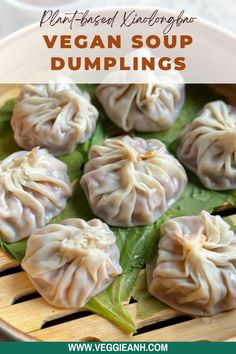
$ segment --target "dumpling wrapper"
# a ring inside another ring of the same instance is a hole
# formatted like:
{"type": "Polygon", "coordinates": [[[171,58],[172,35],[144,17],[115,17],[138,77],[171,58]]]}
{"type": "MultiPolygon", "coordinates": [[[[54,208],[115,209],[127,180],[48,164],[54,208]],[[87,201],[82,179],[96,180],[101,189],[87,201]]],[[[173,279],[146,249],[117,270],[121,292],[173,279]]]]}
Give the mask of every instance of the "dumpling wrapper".
{"type": "Polygon", "coordinates": [[[177,153],[180,160],[183,164],[197,175],[206,188],[214,190],[225,190],[236,189],[236,107],[227,105],[222,101],[215,101],[205,105],[203,109],[195,119],[188,125],[187,125],[182,133],[177,153]]]}
{"type": "Polygon", "coordinates": [[[213,216],[204,211],[198,216],[192,216],[180,217],[166,221],[162,226],[157,259],[152,275],[149,274],[149,291],[155,297],[175,309],[188,314],[202,316],[210,316],[219,312],[232,309],[236,307],[236,235],[230,228],[229,224],[224,221],[220,216],[213,216]]]}
{"type": "Polygon", "coordinates": [[[27,84],[23,86],[14,106],[11,123],[14,133],[14,137],[18,145],[27,150],[29,150],[36,146],[45,147],[50,152],[57,156],[71,152],[77,144],[83,143],[91,137],[96,127],[96,122],[98,118],[98,111],[90,102],[90,96],[86,93],[82,92],[75,84],[52,82],[48,84],[27,84]]]}
{"type": "Polygon", "coordinates": [[[144,132],[157,132],[169,129],[177,118],[185,100],[184,85],[180,83],[171,82],[169,83],[130,84],[100,84],[95,92],[104,109],[109,118],[118,126],[125,131],[134,130],[144,132]]]}
{"type": "Polygon", "coordinates": [[[52,218],[60,213],[65,208],[67,199],[72,195],[72,189],[67,172],[67,166],[62,162],[51,155],[44,149],[35,148],[31,151],[20,151],[12,154],[0,162],[0,235],[3,240],[7,242],[14,242],[29,236],[36,228],[41,227],[48,223],[52,218]]]}
{"type": "Polygon", "coordinates": [[[126,227],[141,225],[146,225],[154,222],[167,210],[172,206],[181,195],[187,182],[187,177],[183,168],[180,164],[173,156],[168,153],[164,144],[156,139],[145,140],[141,138],[132,138],[128,136],[118,137],[119,138],[106,139],[103,145],[91,146],[89,153],[89,160],[85,166],[83,175],[80,182],[85,192],[93,213],[110,225],[126,227]]]}
{"type": "Polygon", "coordinates": [[[81,219],[66,219],[62,223],[48,225],[35,231],[30,237],[27,244],[26,254],[22,262],[22,266],[31,281],[37,290],[43,297],[46,301],[55,306],[65,308],[80,308],[84,306],[90,298],[94,296],[109,286],[117,275],[121,274],[122,270],[119,264],[119,259],[120,255],[115,236],[108,226],[97,219],[92,220],[87,222],[81,219]]]}

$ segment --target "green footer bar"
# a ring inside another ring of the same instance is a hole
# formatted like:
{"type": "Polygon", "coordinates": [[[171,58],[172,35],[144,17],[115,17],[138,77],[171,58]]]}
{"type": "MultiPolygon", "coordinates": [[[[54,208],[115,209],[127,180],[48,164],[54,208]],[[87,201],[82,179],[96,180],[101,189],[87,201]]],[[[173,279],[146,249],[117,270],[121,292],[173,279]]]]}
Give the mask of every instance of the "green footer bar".
{"type": "Polygon", "coordinates": [[[183,342],[131,342],[74,342],[56,342],[34,342],[30,343],[22,342],[0,342],[0,354],[20,354],[18,353],[26,354],[56,354],[79,353],[124,353],[128,352],[135,353],[157,353],[162,352],[172,354],[205,354],[203,353],[210,354],[236,354],[236,342],[224,342],[226,343],[218,342],[193,342],[189,343],[183,342]]]}

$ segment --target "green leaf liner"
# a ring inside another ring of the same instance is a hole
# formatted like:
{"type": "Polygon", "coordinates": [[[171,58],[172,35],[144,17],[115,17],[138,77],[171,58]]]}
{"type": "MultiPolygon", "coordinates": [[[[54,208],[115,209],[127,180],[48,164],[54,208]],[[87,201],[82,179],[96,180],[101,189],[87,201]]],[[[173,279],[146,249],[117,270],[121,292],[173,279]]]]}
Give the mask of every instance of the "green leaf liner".
{"type": "MultiPolygon", "coordinates": [[[[128,228],[111,227],[116,236],[121,255],[120,260],[123,270],[123,274],[114,280],[111,286],[93,298],[87,303],[86,308],[109,319],[125,331],[131,333],[135,331],[135,325],[122,302],[128,301],[131,295],[139,273],[147,261],[151,260],[156,254],[159,236],[159,230],[162,223],[169,218],[186,215],[198,215],[202,210],[206,210],[210,213],[226,204],[236,206],[236,191],[224,192],[209,191],[203,187],[197,178],[192,173],[188,173],[189,180],[184,192],[179,200],[155,223],[147,226],[128,228]]],[[[95,133],[91,139],[78,147],[70,154],[60,157],[68,166],[68,172],[73,185],[73,196],[69,199],[65,210],[50,222],[57,223],[69,217],[76,217],[88,220],[94,217],[79,183],[82,172],[83,166],[87,159],[89,149],[92,145],[101,143],[107,136],[122,135],[122,131],[107,119],[101,107],[95,97],[95,85],[81,85],[82,89],[86,90],[91,94],[92,100],[99,110],[100,114],[95,133]]],[[[186,102],[178,119],[168,131],[159,133],[131,133],[145,138],[157,138],[164,142],[172,153],[175,154],[179,134],[185,125],[193,119],[205,103],[216,98],[205,86],[195,85],[187,86],[186,102]]],[[[20,149],[14,141],[13,134],[10,124],[10,119],[13,106],[13,100],[6,103],[0,110],[0,159],[20,149]]],[[[151,314],[162,310],[164,305],[150,296],[144,288],[137,291],[137,287],[144,283],[142,278],[136,285],[136,291],[134,296],[141,304],[138,308],[138,312],[142,318],[143,313],[151,314]]],[[[16,259],[21,261],[24,255],[27,239],[11,244],[1,241],[1,246],[16,259]]]]}
{"type": "Polygon", "coordinates": [[[25,253],[27,242],[28,238],[21,240],[14,243],[8,243],[0,239],[0,246],[14,258],[18,261],[19,261],[20,263],[23,258],[25,253]]]}
{"type": "Polygon", "coordinates": [[[131,333],[135,332],[136,328],[134,323],[124,305],[122,307],[122,303],[127,301],[132,290],[134,286],[138,275],[140,271],[139,269],[135,269],[128,273],[118,277],[114,280],[111,286],[104,291],[93,298],[87,303],[85,307],[89,310],[101,315],[109,319],[117,325],[126,332],[131,333]]]}
{"type": "Polygon", "coordinates": [[[137,302],[137,317],[141,319],[144,319],[149,317],[155,314],[155,313],[163,311],[169,308],[169,307],[161,302],[155,298],[148,292],[146,274],[145,270],[141,270],[139,274],[135,285],[132,290],[131,295],[137,302]]]}

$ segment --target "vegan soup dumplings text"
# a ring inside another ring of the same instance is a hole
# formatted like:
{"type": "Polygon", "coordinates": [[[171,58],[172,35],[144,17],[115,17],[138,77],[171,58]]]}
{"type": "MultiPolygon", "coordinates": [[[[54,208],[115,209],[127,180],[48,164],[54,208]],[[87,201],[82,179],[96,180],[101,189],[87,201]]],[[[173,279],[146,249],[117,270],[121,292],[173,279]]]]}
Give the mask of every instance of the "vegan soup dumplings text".
{"type": "MultiPolygon", "coordinates": [[[[162,70],[167,70],[174,69],[179,71],[184,70],[186,66],[185,61],[185,57],[180,57],[172,58],[168,56],[161,57],[157,59],[153,57],[148,58],[135,56],[127,61],[125,57],[121,57],[117,58],[113,56],[96,56],[96,52],[94,50],[95,57],[77,57],[69,56],[68,58],[56,57],[51,57],[51,70],[59,70],[64,69],[67,65],[70,70],[102,70],[108,70],[115,67],[119,63],[119,70],[145,70],[150,69],[155,71],[158,67],[162,70]]],[[[113,50],[122,48],[122,35],[107,35],[106,37],[99,35],[95,35],[91,37],[82,34],[75,36],[65,34],[67,35],[52,35],[50,38],[47,34],[43,36],[46,45],[48,49],[82,49],[106,50],[113,49],[113,50]]],[[[190,35],[166,35],[160,36],[153,34],[146,36],[137,33],[130,38],[130,50],[134,50],[146,48],[152,49],[163,48],[169,49],[176,48],[183,49],[191,44],[193,40],[190,35]]],[[[126,47],[127,49],[127,43],[125,43],[126,47]]]]}

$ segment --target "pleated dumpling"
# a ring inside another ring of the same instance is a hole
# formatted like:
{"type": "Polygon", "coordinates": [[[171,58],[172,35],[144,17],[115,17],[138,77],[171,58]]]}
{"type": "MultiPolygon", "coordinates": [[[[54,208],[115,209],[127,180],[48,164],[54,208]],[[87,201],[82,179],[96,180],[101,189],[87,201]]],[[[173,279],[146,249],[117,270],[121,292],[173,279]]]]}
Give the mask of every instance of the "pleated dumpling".
{"type": "Polygon", "coordinates": [[[103,290],[112,283],[113,279],[122,272],[119,262],[120,255],[115,236],[108,226],[97,219],[92,220],[87,222],[81,219],[66,219],[60,224],[51,224],[35,231],[28,240],[26,252],[25,256],[22,262],[22,266],[38,292],[51,304],[58,307],[69,308],[80,308],[84,306],[89,299],[103,290]]]}
{"type": "Polygon", "coordinates": [[[174,122],[178,116],[184,102],[185,97],[184,90],[184,85],[179,83],[172,82],[168,83],[131,84],[103,84],[99,85],[96,92],[97,96],[109,118],[118,126],[126,131],[134,130],[144,132],[156,132],[168,129],[174,122]]]}
{"type": "Polygon", "coordinates": [[[65,208],[67,199],[71,195],[72,190],[67,173],[67,166],[63,163],[48,153],[46,149],[35,148],[31,151],[21,151],[14,153],[0,162],[0,235],[6,242],[14,242],[29,236],[36,228],[44,226],[48,222],[65,208]]]}
{"type": "Polygon", "coordinates": [[[89,160],[85,166],[84,173],[81,179],[81,184],[85,192],[91,208],[94,213],[110,225],[126,227],[150,224],[156,220],[169,208],[170,208],[181,195],[183,191],[187,181],[186,173],[180,164],[173,156],[168,153],[164,144],[156,139],[145,140],[141,138],[132,138],[128,136],[124,136],[105,140],[103,145],[92,146],[89,152],[89,160]]]}
{"type": "Polygon", "coordinates": [[[217,101],[206,104],[197,117],[187,126],[182,133],[178,150],[178,156],[181,162],[198,176],[205,187],[214,190],[221,190],[236,189],[236,108],[226,104],[222,101],[217,101]]]}
{"type": "Polygon", "coordinates": [[[213,315],[219,312],[232,309],[236,307],[236,235],[230,228],[229,224],[224,221],[220,216],[213,216],[204,211],[198,216],[192,216],[180,217],[166,221],[162,226],[157,261],[153,272],[149,280],[149,290],[151,294],[163,302],[180,311],[194,315],[203,316],[213,315]]]}
{"type": "Polygon", "coordinates": [[[82,143],[91,137],[95,129],[98,116],[98,110],[91,104],[89,95],[81,91],[76,85],[69,83],[61,83],[53,82],[48,84],[27,84],[23,86],[15,104],[11,121],[15,139],[18,145],[27,150],[29,150],[36,146],[45,147],[50,152],[55,155],[59,155],[71,152],[78,143],[82,143]]]}

